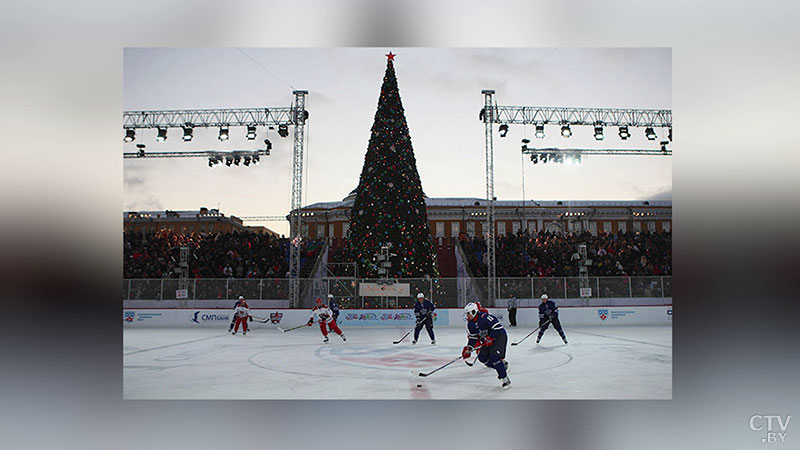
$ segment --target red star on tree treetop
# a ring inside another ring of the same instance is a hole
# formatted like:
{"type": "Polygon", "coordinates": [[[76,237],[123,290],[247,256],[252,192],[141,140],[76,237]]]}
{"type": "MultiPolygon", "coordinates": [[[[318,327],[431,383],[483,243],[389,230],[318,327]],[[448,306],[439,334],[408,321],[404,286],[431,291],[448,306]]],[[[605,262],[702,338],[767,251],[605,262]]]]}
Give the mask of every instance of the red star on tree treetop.
{"type": "Polygon", "coordinates": [[[389,53],[385,55],[388,59],[388,61],[393,61],[393,60],[396,55],[394,54],[390,51],[389,53]]]}

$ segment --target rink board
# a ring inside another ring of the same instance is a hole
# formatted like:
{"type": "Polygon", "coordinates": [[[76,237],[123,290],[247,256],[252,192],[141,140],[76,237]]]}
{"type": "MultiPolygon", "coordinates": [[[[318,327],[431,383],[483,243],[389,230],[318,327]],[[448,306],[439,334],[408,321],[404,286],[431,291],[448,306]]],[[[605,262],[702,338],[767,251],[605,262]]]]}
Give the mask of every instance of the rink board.
{"type": "MultiPolygon", "coordinates": [[[[559,317],[562,322],[574,325],[600,326],[639,325],[672,325],[672,306],[630,306],[628,307],[561,307],[559,317]]],[[[123,323],[125,327],[223,327],[232,321],[232,310],[180,308],[123,309],[123,323]]],[[[409,327],[414,325],[414,316],[411,310],[385,309],[350,309],[341,311],[338,322],[342,327],[409,327]]],[[[307,322],[309,318],[309,310],[271,309],[252,308],[250,314],[270,320],[266,323],[251,322],[250,325],[255,328],[280,326],[289,327],[307,322]]],[[[463,310],[459,308],[440,308],[435,311],[434,326],[464,326],[463,310]]],[[[538,322],[538,308],[519,308],[517,312],[517,322],[519,326],[535,326],[538,322]]],[[[508,325],[508,310],[499,308],[490,308],[490,312],[497,317],[504,325],[508,325]]]]}

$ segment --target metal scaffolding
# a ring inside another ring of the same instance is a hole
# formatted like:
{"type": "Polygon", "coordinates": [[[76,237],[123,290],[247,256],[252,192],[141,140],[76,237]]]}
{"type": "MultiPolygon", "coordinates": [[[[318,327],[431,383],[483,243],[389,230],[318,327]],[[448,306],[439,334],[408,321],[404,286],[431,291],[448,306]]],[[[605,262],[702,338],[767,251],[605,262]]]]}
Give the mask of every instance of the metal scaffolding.
{"type": "Polygon", "coordinates": [[[495,233],[495,207],[494,184],[493,151],[493,145],[492,124],[494,121],[494,110],[493,103],[494,90],[483,90],[484,100],[484,107],[482,117],[485,124],[485,145],[487,206],[486,219],[486,230],[483,231],[486,236],[487,254],[487,275],[488,279],[487,300],[487,306],[495,306],[496,286],[495,233]]]}
{"type": "Polygon", "coordinates": [[[568,156],[579,155],[640,155],[663,156],[672,156],[672,150],[667,148],[661,149],[591,149],[569,148],[555,148],[551,147],[545,148],[529,148],[523,145],[522,153],[527,155],[556,154],[560,154],[568,156]]]}
{"type": "Polygon", "coordinates": [[[300,253],[302,236],[300,209],[302,205],[302,186],[304,139],[305,124],[307,117],[305,107],[305,99],[308,92],[304,90],[293,91],[295,97],[292,118],[294,125],[294,138],[292,180],[292,191],[290,215],[290,280],[289,294],[290,308],[295,308],[299,306],[299,295],[300,253]]]}

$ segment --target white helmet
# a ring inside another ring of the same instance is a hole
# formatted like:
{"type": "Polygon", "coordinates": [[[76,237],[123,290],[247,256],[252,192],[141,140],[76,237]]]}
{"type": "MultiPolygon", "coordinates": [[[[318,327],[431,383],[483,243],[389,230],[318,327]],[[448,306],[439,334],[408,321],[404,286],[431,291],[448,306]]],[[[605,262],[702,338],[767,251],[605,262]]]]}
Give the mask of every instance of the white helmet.
{"type": "Polygon", "coordinates": [[[332,299],[335,297],[331,294],[328,294],[327,297],[328,299],[332,299]]]}
{"type": "Polygon", "coordinates": [[[540,298],[543,300],[549,299],[548,295],[546,294],[542,294],[542,296],[540,298]]]}
{"type": "Polygon", "coordinates": [[[471,302],[466,305],[464,309],[464,313],[467,320],[469,320],[477,315],[479,311],[479,309],[476,303],[471,302]]]}
{"type": "Polygon", "coordinates": [[[244,297],[240,295],[238,298],[240,300],[244,300],[244,297]]]}
{"type": "Polygon", "coordinates": [[[418,293],[417,296],[417,298],[424,298],[424,294],[422,293],[418,293]]]}

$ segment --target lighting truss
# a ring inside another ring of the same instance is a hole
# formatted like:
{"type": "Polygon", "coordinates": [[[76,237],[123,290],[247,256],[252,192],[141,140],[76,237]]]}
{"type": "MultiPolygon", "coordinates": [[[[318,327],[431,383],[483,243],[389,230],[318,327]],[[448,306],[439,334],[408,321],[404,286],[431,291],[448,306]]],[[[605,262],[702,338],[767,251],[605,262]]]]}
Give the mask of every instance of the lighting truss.
{"type": "Polygon", "coordinates": [[[217,156],[225,157],[228,156],[254,156],[252,155],[266,156],[270,156],[270,150],[238,150],[184,151],[156,152],[127,152],[123,153],[124,158],[195,158],[200,157],[207,158],[217,156]]]}
{"type": "Polygon", "coordinates": [[[127,129],[144,128],[176,128],[189,126],[193,127],[250,126],[265,126],[296,125],[296,119],[295,109],[291,107],[277,107],[273,108],[248,108],[226,109],[174,110],[140,111],[123,111],[123,128],[127,129]]]}
{"type": "Polygon", "coordinates": [[[592,149],[566,148],[530,148],[522,147],[522,153],[528,155],[554,154],[575,155],[641,155],[664,156],[672,156],[672,150],[667,148],[663,150],[659,149],[592,149]]]}
{"type": "Polygon", "coordinates": [[[495,123],[510,124],[534,124],[581,125],[596,126],[599,122],[603,126],[657,127],[672,127],[672,110],[642,109],[592,108],[545,107],[527,106],[493,106],[494,114],[487,114],[487,119],[495,123]]]}

